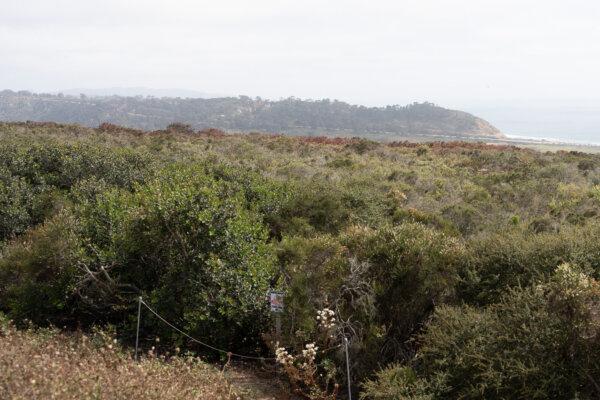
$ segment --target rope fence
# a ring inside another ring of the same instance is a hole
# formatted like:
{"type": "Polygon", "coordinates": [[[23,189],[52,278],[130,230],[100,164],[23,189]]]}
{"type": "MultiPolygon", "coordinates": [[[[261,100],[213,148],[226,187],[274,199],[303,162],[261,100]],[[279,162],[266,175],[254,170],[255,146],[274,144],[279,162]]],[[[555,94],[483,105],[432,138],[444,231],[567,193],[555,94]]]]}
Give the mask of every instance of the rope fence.
{"type": "MultiPolygon", "coordinates": [[[[197,339],[193,337],[176,326],[172,323],[167,320],[163,317],[140,298],[139,300],[140,304],[145,306],[148,310],[164,323],[190,340],[200,345],[212,350],[232,357],[236,357],[242,359],[247,359],[265,361],[274,361],[277,359],[273,357],[267,357],[251,356],[239,354],[222,349],[216,347],[197,339]]],[[[139,337],[139,329],[136,338],[136,344],[137,342],[137,337],[139,337]]],[[[136,359],[137,357],[137,345],[136,347],[136,359]]],[[[139,314],[138,316],[138,327],[139,325],[139,314]]]]}
{"type": "MultiPolygon", "coordinates": [[[[192,341],[211,350],[227,355],[229,360],[232,357],[236,357],[242,359],[265,361],[276,361],[276,357],[266,357],[252,356],[239,354],[218,348],[193,337],[167,320],[151,307],[140,297],[138,299],[138,313],[136,339],[135,355],[135,359],[138,360],[138,353],[139,335],[141,316],[141,307],[142,305],[161,321],[168,326],[192,341]]],[[[346,358],[348,392],[349,400],[352,400],[351,387],[350,364],[348,347],[349,343],[347,338],[344,336],[344,343],[321,350],[322,353],[343,347],[344,345],[344,350],[346,358]]]]}

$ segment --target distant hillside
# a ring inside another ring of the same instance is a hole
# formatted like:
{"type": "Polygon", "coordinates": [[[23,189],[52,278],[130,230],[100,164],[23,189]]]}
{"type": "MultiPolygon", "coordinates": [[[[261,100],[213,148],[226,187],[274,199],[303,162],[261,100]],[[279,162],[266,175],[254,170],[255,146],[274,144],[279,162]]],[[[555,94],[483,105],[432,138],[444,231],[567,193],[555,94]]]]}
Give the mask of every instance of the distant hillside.
{"type": "Polygon", "coordinates": [[[108,122],[134,128],[149,130],[162,129],[172,122],[181,122],[189,124],[198,129],[209,127],[240,131],[258,131],[305,135],[342,134],[385,134],[405,136],[412,135],[441,135],[455,137],[502,137],[501,132],[487,122],[468,113],[442,108],[430,103],[416,103],[406,106],[371,107],[351,105],[341,101],[320,100],[316,101],[291,98],[275,101],[256,99],[244,96],[206,99],[135,97],[95,97],[36,94],[24,91],[16,92],[5,90],[0,93],[0,120],[11,121],[50,121],[79,124],[92,127],[108,122]]]}
{"type": "Polygon", "coordinates": [[[143,87],[111,87],[109,88],[99,88],[95,89],[79,88],[68,89],[54,92],[53,94],[61,93],[65,95],[69,95],[78,97],[82,94],[89,96],[95,96],[99,97],[110,96],[135,97],[135,96],[166,97],[197,98],[210,98],[225,97],[221,95],[193,90],[175,88],[169,89],[168,88],[158,89],[143,87]]]}

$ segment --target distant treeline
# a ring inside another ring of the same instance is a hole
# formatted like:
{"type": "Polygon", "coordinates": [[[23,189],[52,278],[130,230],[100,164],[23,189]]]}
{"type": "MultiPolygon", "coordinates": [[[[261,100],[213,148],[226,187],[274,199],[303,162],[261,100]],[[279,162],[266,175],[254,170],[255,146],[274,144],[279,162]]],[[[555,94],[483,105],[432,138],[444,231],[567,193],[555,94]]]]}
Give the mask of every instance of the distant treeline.
{"type": "Polygon", "coordinates": [[[342,134],[361,135],[365,134],[416,135],[442,135],[454,137],[488,136],[502,136],[500,132],[486,121],[464,112],[446,109],[430,103],[415,103],[405,106],[368,107],[353,105],[335,100],[302,100],[293,97],[276,101],[244,96],[206,99],[135,97],[95,97],[36,94],[25,91],[17,92],[7,90],[0,92],[0,121],[53,121],[95,127],[104,122],[108,122],[128,127],[149,130],[162,129],[174,122],[186,123],[197,129],[212,127],[232,131],[256,131],[305,135],[342,134]]]}

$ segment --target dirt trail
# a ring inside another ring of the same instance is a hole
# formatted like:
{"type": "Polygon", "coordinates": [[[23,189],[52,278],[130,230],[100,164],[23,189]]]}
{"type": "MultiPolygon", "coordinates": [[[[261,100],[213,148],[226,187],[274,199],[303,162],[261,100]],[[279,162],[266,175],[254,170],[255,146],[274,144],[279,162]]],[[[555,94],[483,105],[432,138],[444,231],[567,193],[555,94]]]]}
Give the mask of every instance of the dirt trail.
{"type": "Polygon", "coordinates": [[[226,379],[244,399],[251,400],[295,400],[295,396],[291,396],[286,382],[279,378],[272,367],[262,367],[251,364],[235,364],[226,368],[224,372],[226,379]]]}

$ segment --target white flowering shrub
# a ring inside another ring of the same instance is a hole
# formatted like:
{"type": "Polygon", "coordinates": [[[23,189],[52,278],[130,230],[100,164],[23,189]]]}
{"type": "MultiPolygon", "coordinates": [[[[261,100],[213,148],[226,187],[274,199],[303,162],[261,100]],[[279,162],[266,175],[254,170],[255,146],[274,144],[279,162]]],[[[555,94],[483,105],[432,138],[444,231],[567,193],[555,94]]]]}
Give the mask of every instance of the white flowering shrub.
{"type": "MultiPolygon", "coordinates": [[[[293,365],[294,361],[294,357],[288,353],[286,349],[282,347],[276,347],[276,352],[275,350],[276,357],[276,361],[280,364],[284,366],[293,365]]],[[[277,342],[277,346],[280,344],[278,343],[277,342]]]]}
{"type": "MultiPolygon", "coordinates": [[[[329,360],[321,359],[322,352],[315,342],[307,343],[296,355],[292,354],[284,347],[277,342],[275,346],[275,351],[276,361],[282,368],[289,380],[294,392],[304,398],[315,400],[334,400],[337,396],[339,385],[335,382],[336,368],[329,360]]],[[[331,310],[326,308],[317,312],[317,319],[321,328],[326,331],[330,331],[335,328],[335,313],[331,310]]],[[[330,336],[326,336],[323,343],[329,343],[330,336]]]]}
{"type": "Polygon", "coordinates": [[[554,277],[554,282],[560,288],[559,293],[562,298],[567,299],[571,299],[580,298],[588,293],[592,285],[591,280],[587,275],[567,263],[566,263],[559,266],[556,271],[554,277]]]}
{"type": "Polygon", "coordinates": [[[324,308],[323,310],[317,311],[317,316],[316,318],[318,322],[320,328],[324,330],[331,330],[336,327],[336,323],[335,312],[328,308],[324,308]]]}
{"type": "Polygon", "coordinates": [[[559,266],[547,284],[537,288],[546,292],[552,308],[554,312],[559,313],[569,319],[573,334],[582,338],[589,339],[599,338],[600,334],[600,284],[595,279],[585,274],[579,267],[566,263],[559,266]]]}

